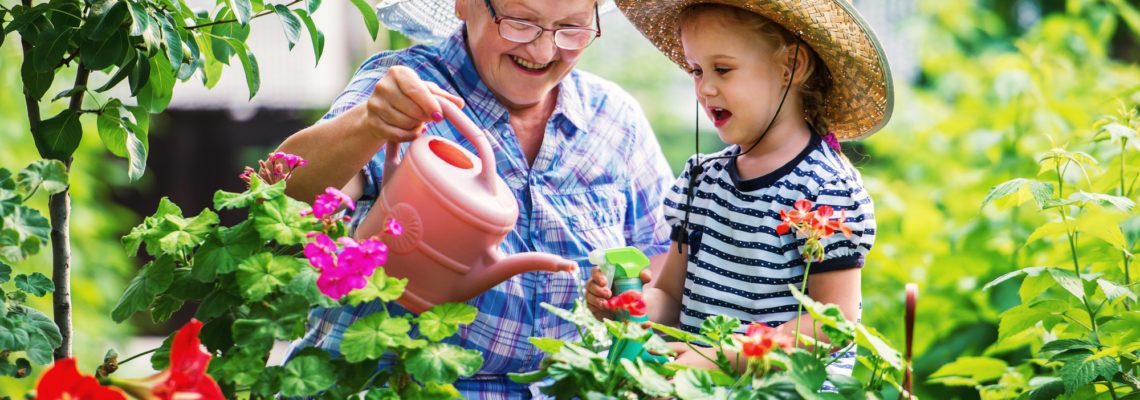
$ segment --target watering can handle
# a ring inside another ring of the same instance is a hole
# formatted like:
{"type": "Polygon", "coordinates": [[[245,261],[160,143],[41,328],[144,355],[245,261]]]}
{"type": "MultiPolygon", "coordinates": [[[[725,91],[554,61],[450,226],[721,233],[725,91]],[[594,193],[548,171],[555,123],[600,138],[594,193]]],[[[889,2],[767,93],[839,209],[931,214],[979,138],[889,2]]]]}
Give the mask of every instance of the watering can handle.
{"type": "MultiPolygon", "coordinates": [[[[475,146],[477,154],[481,162],[481,170],[477,178],[481,185],[490,193],[494,194],[497,190],[495,179],[497,173],[495,168],[496,160],[486,133],[481,129],[456,106],[447,99],[436,96],[445,118],[469,141],[475,146]]],[[[398,163],[399,143],[391,142],[386,144],[383,182],[387,182],[390,175],[395,169],[398,163]]]]}

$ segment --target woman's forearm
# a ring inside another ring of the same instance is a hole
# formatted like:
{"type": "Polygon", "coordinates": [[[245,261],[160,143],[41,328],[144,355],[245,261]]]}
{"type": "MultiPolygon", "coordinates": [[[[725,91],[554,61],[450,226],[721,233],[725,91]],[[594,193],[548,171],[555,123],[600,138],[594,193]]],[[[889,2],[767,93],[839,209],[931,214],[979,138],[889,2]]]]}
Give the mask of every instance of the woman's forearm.
{"type": "Polygon", "coordinates": [[[306,166],[296,169],[289,181],[286,193],[293,198],[303,201],[310,201],[327,187],[343,188],[382,147],[384,142],[379,135],[369,131],[363,123],[366,103],[361,103],[333,119],[313,125],[290,136],[278,147],[277,151],[298,155],[309,161],[306,166]]]}

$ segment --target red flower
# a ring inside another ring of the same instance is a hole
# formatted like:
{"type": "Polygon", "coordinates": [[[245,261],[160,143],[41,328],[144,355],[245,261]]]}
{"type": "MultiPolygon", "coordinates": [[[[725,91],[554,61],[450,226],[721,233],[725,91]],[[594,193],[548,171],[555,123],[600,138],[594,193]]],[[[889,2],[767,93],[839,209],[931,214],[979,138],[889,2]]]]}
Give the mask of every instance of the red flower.
{"type": "Polygon", "coordinates": [[[615,297],[610,298],[607,302],[607,307],[614,311],[621,310],[626,311],[629,315],[634,317],[645,316],[647,312],[647,306],[642,297],[642,293],[632,290],[628,290],[615,297]]]}
{"type": "Polygon", "coordinates": [[[781,332],[762,323],[752,323],[748,327],[744,336],[740,337],[742,344],[742,351],[744,355],[750,358],[761,358],[768,354],[775,346],[786,350],[791,348],[792,344],[790,338],[781,332]]]}
{"type": "Polygon", "coordinates": [[[126,396],[118,389],[101,386],[95,376],[82,376],[77,369],[75,358],[65,358],[57,361],[42,374],[36,388],[36,398],[40,400],[126,400],[126,396]]]}
{"type": "Polygon", "coordinates": [[[224,398],[219,386],[210,376],[205,373],[211,356],[202,349],[198,335],[203,323],[193,319],[177,332],[171,346],[170,365],[167,369],[151,377],[140,380],[117,380],[115,384],[123,388],[135,397],[146,400],[168,400],[175,399],[220,400],[224,398]]]}

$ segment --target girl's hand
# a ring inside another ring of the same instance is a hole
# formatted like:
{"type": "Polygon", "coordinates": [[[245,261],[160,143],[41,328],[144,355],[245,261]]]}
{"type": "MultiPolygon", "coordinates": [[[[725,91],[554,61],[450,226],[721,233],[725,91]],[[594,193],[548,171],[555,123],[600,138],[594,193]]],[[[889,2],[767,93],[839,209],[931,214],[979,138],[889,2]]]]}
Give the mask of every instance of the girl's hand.
{"type": "Polygon", "coordinates": [[[403,142],[413,140],[426,129],[425,123],[433,121],[438,122],[442,120],[442,110],[438,103],[438,97],[443,97],[461,108],[465,105],[462,99],[440,88],[435,83],[423,81],[416,72],[405,66],[396,65],[389,68],[385,74],[376,84],[373,92],[366,103],[366,110],[363,123],[366,128],[386,142],[403,142]]]}
{"type": "Polygon", "coordinates": [[[594,268],[591,272],[590,280],[587,282],[586,295],[586,302],[589,309],[594,316],[600,320],[606,318],[613,319],[614,315],[607,305],[607,300],[611,298],[613,294],[609,288],[609,283],[600,268],[594,268]]]}

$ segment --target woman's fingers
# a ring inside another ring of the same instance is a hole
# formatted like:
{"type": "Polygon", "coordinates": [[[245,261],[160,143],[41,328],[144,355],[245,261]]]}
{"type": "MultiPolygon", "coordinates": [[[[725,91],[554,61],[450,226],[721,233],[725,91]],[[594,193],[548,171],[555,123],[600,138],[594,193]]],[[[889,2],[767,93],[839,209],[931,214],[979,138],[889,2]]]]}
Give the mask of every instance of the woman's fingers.
{"type": "Polygon", "coordinates": [[[397,84],[403,98],[393,105],[399,107],[406,115],[424,121],[433,120],[437,122],[442,120],[442,111],[435,96],[429,87],[415,72],[408,68],[400,66],[394,66],[389,70],[389,74],[397,84]]]}
{"type": "Polygon", "coordinates": [[[433,95],[440,96],[446,99],[454,104],[459,108],[463,108],[465,105],[465,101],[460,97],[445,90],[441,88],[433,82],[426,82],[429,89],[433,95]]]}

